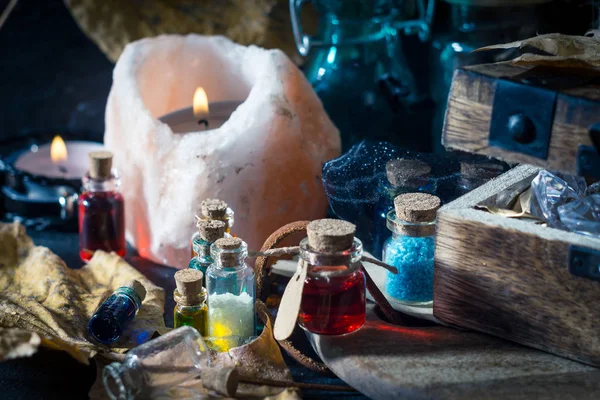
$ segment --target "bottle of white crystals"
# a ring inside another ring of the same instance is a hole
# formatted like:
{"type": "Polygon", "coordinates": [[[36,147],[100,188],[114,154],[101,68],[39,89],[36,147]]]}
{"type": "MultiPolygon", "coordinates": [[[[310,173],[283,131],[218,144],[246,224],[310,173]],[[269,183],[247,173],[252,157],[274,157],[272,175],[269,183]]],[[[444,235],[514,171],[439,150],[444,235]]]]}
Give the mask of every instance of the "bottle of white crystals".
{"type": "Polygon", "coordinates": [[[206,280],[208,295],[208,309],[209,334],[212,343],[218,350],[225,351],[232,347],[231,343],[238,343],[240,339],[245,340],[255,335],[255,277],[253,269],[244,263],[248,253],[247,244],[240,239],[235,237],[219,239],[211,245],[211,255],[214,261],[208,268],[206,280]]]}

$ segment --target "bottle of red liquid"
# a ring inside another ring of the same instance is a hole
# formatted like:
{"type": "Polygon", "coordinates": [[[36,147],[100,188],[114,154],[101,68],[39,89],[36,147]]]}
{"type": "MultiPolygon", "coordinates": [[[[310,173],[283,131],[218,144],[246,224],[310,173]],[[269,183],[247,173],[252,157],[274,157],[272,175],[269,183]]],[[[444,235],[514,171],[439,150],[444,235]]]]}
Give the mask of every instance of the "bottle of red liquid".
{"type": "Polygon", "coordinates": [[[337,220],[322,219],[311,222],[307,228],[308,237],[300,243],[300,256],[308,268],[303,290],[299,316],[299,321],[302,327],[311,332],[326,335],[339,335],[352,332],[362,327],[365,322],[366,312],[366,280],[361,268],[360,260],[362,255],[362,243],[354,237],[355,226],[349,222],[337,220]]]}
{"type": "Polygon", "coordinates": [[[83,191],[79,197],[79,248],[80,258],[85,261],[89,261],[97,249],[109,252],[114,252],[123,257],[126,252],[124,206],[123,196],[119,191],[120,181],[116,172],[112,168],[112,153],[106,151],[90,152],[90,169],[83,178],[83,191]]]}

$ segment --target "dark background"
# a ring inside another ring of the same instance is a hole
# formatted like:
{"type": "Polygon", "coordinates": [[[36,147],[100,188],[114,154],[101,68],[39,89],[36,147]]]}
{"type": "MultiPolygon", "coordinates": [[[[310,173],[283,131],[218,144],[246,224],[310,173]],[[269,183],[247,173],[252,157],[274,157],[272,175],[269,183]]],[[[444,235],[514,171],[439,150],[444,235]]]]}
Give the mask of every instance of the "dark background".
{"type": "MultiPolygon", "coordinates": [[[[0,140],[19,135],[42,132],[79,134],[88,139],[102,141],[104,126],[104,109],[112,81],[112,64],[93,42],[80,30],[62,0],[20,0],[0,31],[0,140]]],[[[551,22],[552,29],[563,33],[582,34],[591,27],[594,16],[591,0],[559,1],[544,9],[544,19],[551,22]]],[[[436,30],[445,29],[449,19],[447,4],[438,1],[435,22],[436,30]]],[[[0,10],[5,8],[10,0],[0,0],[0,10]]],[[[427,59],[423,59],[420,70],[428,67],[427,59]]]]}
{"type": "MultiPolygon", "coordinates": [[[[102,141],[104,126],[104,109],[112,81],[112,64],[91,40],[82,32],[61,0],[20,0],[0,31],[0,139],[20,135],[50,131],[58,134],[62,132],[81,133],[87,138],[102,141]]],[[[0,10],[6,7],[8,0],[0,0],[0,10]]]]}

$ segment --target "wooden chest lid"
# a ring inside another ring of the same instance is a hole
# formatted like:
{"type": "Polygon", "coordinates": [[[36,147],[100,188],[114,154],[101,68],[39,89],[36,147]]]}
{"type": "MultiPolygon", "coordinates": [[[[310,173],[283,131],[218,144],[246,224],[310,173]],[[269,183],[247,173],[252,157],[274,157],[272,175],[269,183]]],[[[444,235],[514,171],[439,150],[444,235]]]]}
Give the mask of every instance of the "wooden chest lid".
{"type": "Polygon", "coordinates": [[[449,96],[442,137],[442,143],[446,148],[488,155],[511,162],[527,163],[551,170],[591,177],[600,179],[600,71],[541,67],[526,67],[503,64],[487,64],[460,68],[455,71],[449,96]]]}

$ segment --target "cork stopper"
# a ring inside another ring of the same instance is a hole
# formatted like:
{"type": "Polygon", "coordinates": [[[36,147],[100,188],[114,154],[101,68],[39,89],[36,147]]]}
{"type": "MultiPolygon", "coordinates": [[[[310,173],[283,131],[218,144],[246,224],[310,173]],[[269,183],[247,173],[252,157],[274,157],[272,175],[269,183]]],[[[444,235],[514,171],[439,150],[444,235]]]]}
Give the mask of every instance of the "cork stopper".
{"type": "Polygon", "coordinates": [[[201,239],[206,241],[212,243],[219,239],[224,237],[227,225],[225,222],[218,220],[199,220],[197,223],[197,228],[201,239]]]}
{"type": "Polygon", "coordinates": [[[239,376],[235,367],[212,367],[210,368],[206,368],[202,371],[201,380],[203,386],[207,389],[212,390],[224,396],[231,397],[235,397],[239,383],[239,376]]]}
{"type": "Polygon", "coordinates": [[[131,288],[138,296],[141,302],[145,299],[146,295],[147,292],[145,288],[140,282],[136,280],[132,280],[125,285],[124,286],[131,288]]]}
{"type": "Polygon", "coordinates": [[[174,299],[179,305],[190,306],[196,305],[205,301],[206,295],[206,290],[202,287],[203,274],[201,271],[193,269],[184,269],[176,272],[174,277],[176,282],[177,289],[174,293],[174,299]]]}
{"type": "MultiPolygon", "coordinates": [[[[201,202],[200,209],[200,213],[202,217],[212,219],[225,219],[228,206],[226,202],[218,199],[206,199],[201,202]]],[[[198,212],[197,215],[198,218],[198,212]]]]}
{"type": "Polygon", "coordinates": [[[394,205],[396,213],[398,219],[409,222],[416,223],[430,222],[435,220],[437,211],[440,207],[441,203],[440,199],[434,195],[423,193],[408,193],[397,196],[394,200],[394,205]]]}
{"type": "Polygon", "coordinates": [[[203,274],[201,271],[193,269],[184,269],[176,272],[174,276],[176,283],[177,289],[180,295],[184,297],[189,296],[197,296],[201,293],[203,288],[202,284],[203,274]]]}
{"type": "Polygon", "coordinates": [[[420,160],[412,159],[404,159],[395,159],[391,160],[386,163],[386,173],[388,181],[395,186],[401,186],[407,183],[409,180],[428,177],[431,172],[431,168],[429,164],[420,160]]]}
{"type": "Polygon", "coordinates": [[[240,238],[234,237],[230,237],[226,238],[221,238],[214,242],[212,246],[215,250],[219,251],[218,254],[215,252],[213,252],[213,258],[218,259],[223,267],[233,267],[239,265],[240,253],[238,250],[245,246],[245,244],[240,238]]]}
{"type": "Polygon", "coordinates": [[[88,153],[90,164],[89,169],[89,173],[91,178],[97,180],[103,180],[107,179],[111,177],[112,162],[113,154],[108,151],[97,151],[88,153]]]}
{"type": "Polygon", "coordinates": [[[350,249],[353,245],[356,226],[349,222],[341,220],[329,219],[321,219],[310,222],[307,227],[308,244],[310,248],[320,252],[329,253],[334,253],[350,249]]]}

